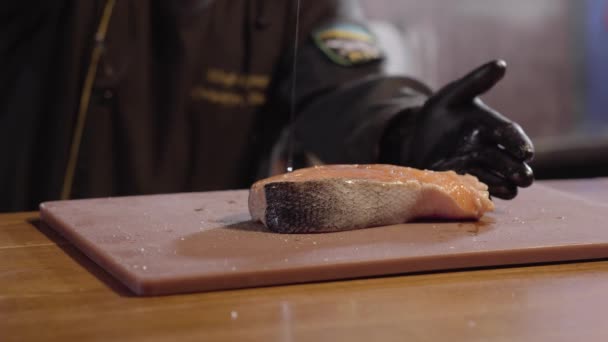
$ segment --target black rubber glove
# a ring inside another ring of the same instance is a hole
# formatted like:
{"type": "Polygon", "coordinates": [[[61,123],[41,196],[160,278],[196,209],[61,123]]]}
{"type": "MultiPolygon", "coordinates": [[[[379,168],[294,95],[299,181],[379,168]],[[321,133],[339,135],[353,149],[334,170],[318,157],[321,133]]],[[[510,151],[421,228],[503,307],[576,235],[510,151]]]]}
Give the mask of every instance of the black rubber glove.
{"type": "Polygon", "coordinates": [[[533,172],[527,163],[532,159],[534,152],[533,144],[519,125],[511,121],[484,104],[478,97],[489,90],[504,76],[506,69],[506,62],[498,60],[484,65],[464,77],[449,84],[428,99],[421,108],[408,109],[399,114],[390,122],[381,145],[381,161],[435,170],[453,170],[462,174],[466,173],[473,174],[489,186],[490,194],[498,198],[511,199],[517,195],[517,188],[530,186],[534,180],[533,172]]]}

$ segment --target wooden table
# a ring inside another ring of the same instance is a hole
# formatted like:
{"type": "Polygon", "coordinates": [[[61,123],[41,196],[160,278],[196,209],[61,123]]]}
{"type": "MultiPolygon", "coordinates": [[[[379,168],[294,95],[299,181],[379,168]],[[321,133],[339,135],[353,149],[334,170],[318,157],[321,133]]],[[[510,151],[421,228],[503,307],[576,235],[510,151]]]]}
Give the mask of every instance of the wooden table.
{"type": "MultiPolygon", "coordinates": [[[[77,251],[73,246],[39,223],[37,213],[0,214],[0,341],[60,340],[143,341],[170,340],[221,341],[389,341],[393,340],[450,341],[608,341],[608,261],[601,261],[398,276],[368,279],[160,297],[140,298],[132,296],[127,289],[77,251]]],[[[608,179],[578,181],[561,181],[546,183],[594,200],[608,203],[608,179]]]]}

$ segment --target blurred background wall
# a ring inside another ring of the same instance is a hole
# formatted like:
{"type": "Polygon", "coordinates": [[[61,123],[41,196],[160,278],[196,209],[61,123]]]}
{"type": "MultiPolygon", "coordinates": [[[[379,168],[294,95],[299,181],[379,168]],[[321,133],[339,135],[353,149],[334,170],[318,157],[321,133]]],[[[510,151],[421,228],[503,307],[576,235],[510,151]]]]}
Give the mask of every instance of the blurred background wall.
{"type": "Polygon", "coordinates": [[[608,175],[608,0],[377,0],[361,0],[364,10],[383,40],[389,55],[394,56],[387,68],[392,72],[404,72],[425,81],[435,89],[486,61],[497,58],[505,59],[509,65],[506,78],[484,100],[507,116],[521,124],[536,143],[538,151],[537,166],[543,177],[608,175]],[[561,175],[555,172],[568,166],[571,172],[561,175]],[[582,173],[576,167],[586,168],[582,173]]]}

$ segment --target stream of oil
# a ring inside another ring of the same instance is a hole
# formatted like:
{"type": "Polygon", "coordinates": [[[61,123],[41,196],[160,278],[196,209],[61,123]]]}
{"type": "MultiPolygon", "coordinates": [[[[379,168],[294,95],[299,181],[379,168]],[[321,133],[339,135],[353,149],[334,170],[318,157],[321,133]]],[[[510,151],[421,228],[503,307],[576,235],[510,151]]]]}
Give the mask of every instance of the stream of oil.
{"type": "Polygon", "coordinates": [[[295,25],[295,31],[293,51],[292,78],[290,100],[290,116],[288,129],[287,146],[287,152],[286,171],[291,173],[294,169],[294,144],[295,136],[294,127],[296,112],[296,96],[297,74],[297,62],[299,39],[299,28],[300,12],[301,0],[296,0],[295,25]]]}

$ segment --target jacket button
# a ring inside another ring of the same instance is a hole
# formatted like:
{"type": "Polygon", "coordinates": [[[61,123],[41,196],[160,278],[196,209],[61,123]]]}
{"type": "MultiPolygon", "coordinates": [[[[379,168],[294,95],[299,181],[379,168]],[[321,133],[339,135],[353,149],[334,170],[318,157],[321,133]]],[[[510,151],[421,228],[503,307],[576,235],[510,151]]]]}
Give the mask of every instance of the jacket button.
{"type": "Polygon", "coordinates": [[[265,29],[269,27],[270,26],[270,22],[266,18],[260,17],[255,19],[255,28],[260,29],[265,29]]]}
{"type": "Polygon", "coordinates": [[[104,73],[109,77],[113,77],[114,75],[114,68],[110,65],[106,64],[105,66],[104,64],[104,73]]]}
{"type": "Polygon", "coordinates": [[[103,98],[108,101],[112,100],[114,97],[114,92],[112,90],[108,89],[106,89],[103,94],[103,98]]]}

